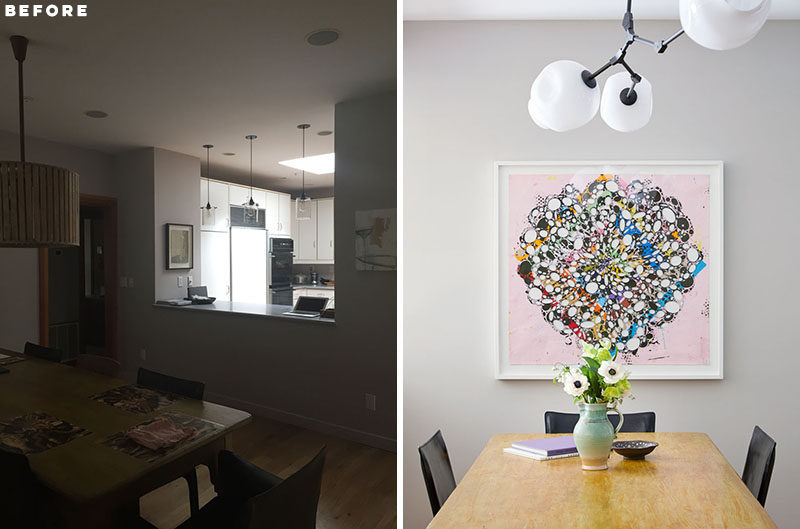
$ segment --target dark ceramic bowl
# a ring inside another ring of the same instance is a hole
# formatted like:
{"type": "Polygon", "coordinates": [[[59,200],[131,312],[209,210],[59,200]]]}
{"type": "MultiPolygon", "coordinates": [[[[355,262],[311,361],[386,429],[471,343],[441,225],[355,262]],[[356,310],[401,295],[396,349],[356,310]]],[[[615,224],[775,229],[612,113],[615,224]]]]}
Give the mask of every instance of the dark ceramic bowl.
{"type": "Polygon", "coordinates": [[[612,447],[614,451],[621,455],[626,459],[639,460],[644,459],[645,456],[653,451],[658,446],[658,442],[654,442],[639,440],[631,440],[629,441],[619,441],[613,442],[612,447]]]}

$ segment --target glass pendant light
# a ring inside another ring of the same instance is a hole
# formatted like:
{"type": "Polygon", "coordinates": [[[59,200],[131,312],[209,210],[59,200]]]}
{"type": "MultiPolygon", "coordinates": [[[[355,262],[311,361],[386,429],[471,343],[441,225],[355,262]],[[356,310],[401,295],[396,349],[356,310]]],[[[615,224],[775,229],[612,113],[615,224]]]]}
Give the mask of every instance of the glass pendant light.
{"type": "Polygon", "coordinates": [[[202,214],[202,225],[214,225],[216,222],[215,217],[217,206],[212,206],[210,203],[210,149],[214,147],[214,145],[206,144],[202,146],[207,150],[206,179],[207,177],[207,203],[205,206],[201,206],[202,214]]]}
{"type": "MultiPolygon", "coordinates": [[[[302,191],[300,196],[296,198],[296,220],[301,221],[311,220],[310,211],[309,212],[311,198],[306,195],[305,190],[305,170],[302,170],[302,191]]],[[[311,126],[308,124],[301,124],[296,127],[301,130],[302,138],[302,158],[305,158],[305,131],[311,126]]]]}
{"type": "Polygon", "coordinates": [[[562,132],[578,128],[589,122],[597,113],[600,103],[600,92],[597,86],[591,87],[583,81],[583,72],[588,70],[582,65],[572,60],[559,60],[547,65],[532,83],[528,109],[532,118],[540,127],[562,132]]]}
{"type": "Polygon", "coordinates": [[[649,122],[652,114],[653,95],[651,83],[645,78],[634,79],[626,72],[619,72],[609,77],[606,82],[603,91],[600,109],[601,118],[613,129],[622,132],[630,132],[640,129],[649,122]]]}
{"type": "Polygon", "coordinates": [[[250,143],[250,195],[249,200],[242,204],[244,210],[245,222],[258,223],[258,212],[259,204],[254,201],[253,196],[253,148],[252,141],[258,137],[255,135],[248,135],[245,137],[250,143]]]}
{"type": "Polygon", "coordinates": [[[700,45],[713,50],[727,50],[741,46],[753,38],[761,28],[767,19],[771,5],[771,0],[680,0],[679,6],[681,23],[687,35],[700,45]]]}

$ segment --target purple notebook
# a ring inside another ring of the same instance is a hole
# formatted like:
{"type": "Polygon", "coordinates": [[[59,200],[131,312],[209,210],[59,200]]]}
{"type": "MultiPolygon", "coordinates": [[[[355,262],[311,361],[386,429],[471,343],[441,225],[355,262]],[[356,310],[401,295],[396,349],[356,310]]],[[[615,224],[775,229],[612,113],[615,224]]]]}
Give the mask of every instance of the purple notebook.
{"type": "Polygon", "coordinates": [[[573,436],[569,435],[516,442],[512,443],[512,448],[521,450],[545,456],[551,456],[572,453],[576,453],[577,449],[575,445],[573,436]]]}

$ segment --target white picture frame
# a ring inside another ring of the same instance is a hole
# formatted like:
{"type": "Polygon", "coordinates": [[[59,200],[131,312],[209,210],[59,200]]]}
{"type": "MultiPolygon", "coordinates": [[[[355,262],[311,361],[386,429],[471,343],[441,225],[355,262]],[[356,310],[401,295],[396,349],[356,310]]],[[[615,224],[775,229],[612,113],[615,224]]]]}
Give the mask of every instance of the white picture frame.
{"type": "Polygon", "coordinates": [[[509,243],[509,177],[512,173],[521,174],[565,173],[578,175],[582,172],[612,174],[639,172],[646,174],[709,174],[709,243],[714,260],[709,269],[708,321],[709,359],[708,364],[682,365],[673,364],[633,365],[631,379],[723,379],[723,163],[719,161],[565,161],[506,162],[494,163],[494,192],[493,269],[495,342],[493,353],[495,378],[504,380],[523,379],[553,379],[553,364],[512,364],[510,360],[509,339],[509,259],[513,257],[509,243]]]}

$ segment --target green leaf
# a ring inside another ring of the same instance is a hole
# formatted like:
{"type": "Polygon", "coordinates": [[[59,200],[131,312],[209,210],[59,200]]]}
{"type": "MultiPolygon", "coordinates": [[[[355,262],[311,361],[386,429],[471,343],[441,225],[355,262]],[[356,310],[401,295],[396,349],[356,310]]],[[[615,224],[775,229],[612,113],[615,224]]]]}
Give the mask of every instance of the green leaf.
{"type": "Polygon", "coordinates": [[[600,366],[599,362],[598,362],[594,358],[586,356],[582,356],[588,366],[596,373],[600,366]]]}

